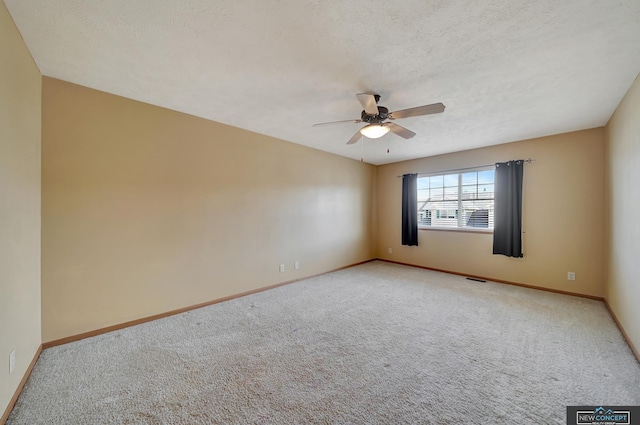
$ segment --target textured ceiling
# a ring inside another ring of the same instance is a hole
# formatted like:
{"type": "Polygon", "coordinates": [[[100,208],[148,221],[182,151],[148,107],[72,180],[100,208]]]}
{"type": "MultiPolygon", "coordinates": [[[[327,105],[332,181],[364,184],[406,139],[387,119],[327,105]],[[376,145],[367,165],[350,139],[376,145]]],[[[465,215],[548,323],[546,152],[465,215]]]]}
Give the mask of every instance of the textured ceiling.
{"type": "Polygon", "coordinates": [[[356,159],[379,164],[605,125],[640,70],[640,0],[484,0],[406,0],[394,2],[377,0],[326,1],[319,0],[4,0],[43,75],[180,111],[356,159]],[[353,145],[344,144],[363,125],[351,123],[336,126],[311,128],[313,123],[358,118],[362,108],[354,94],[373,91],[383,95],[380,103],[392,111],[441,101],[448,107],[443,114],[395,121],[418,134],[407,141],[393,134],[353,145]]]}

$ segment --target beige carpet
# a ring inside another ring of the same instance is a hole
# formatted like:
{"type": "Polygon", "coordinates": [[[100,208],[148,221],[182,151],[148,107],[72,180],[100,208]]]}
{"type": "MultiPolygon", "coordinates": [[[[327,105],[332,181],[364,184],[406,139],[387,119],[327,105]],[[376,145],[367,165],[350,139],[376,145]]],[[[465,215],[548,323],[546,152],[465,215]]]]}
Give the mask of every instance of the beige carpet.
{"type": "Polygon", "coordinates": [[[7,424],[301,424],[306,423],[365,424],[565,424],[566,405],[640,405],[640,367],[601,302],[494,283],[478,283],[456,276],[380,262],[374,262],[201,309],[43,351],[7,424]]]}

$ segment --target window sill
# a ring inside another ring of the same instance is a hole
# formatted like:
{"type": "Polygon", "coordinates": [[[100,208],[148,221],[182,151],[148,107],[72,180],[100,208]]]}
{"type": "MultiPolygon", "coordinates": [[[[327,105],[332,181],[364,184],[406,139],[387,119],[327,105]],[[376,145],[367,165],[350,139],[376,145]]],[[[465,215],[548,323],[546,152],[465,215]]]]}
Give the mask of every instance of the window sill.
{"type": "Polygon", "coordinates": [[[418,231],[436,231],[455,232],[470,233],[489,234],[493,234],[493,229],[489,229],[483,230],[475,228],[474,229],[466,228],[458,228],[436,227],[418,227],[418,231]]]}

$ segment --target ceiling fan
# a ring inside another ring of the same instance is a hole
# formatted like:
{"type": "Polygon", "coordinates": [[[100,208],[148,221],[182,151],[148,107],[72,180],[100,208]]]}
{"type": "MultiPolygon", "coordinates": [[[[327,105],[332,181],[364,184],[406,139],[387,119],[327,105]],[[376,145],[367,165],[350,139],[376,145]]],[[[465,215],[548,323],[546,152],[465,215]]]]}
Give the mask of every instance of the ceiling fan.
{"type": "Polygon", "coordinates": [[[379,94],[361,93],[356,96],[364,108],[360,119],[329,122],[313,124],[314,127],[319,126],[347,123],[357,123],[364,122],[368,124],[360,129],[346,144],[352,144],[358,141],[361,135],[371,138],[377,138],[381,137],[390,131],[395,134],[406,139],[411,138],[417,134],[395,123],[384,120],[393,120],[411,117],[441,113],[445,110],[445,105],[441,103],[437,103],[391,112],[384,106],[378,106],[377,104],[381,97],[379,94]]]}

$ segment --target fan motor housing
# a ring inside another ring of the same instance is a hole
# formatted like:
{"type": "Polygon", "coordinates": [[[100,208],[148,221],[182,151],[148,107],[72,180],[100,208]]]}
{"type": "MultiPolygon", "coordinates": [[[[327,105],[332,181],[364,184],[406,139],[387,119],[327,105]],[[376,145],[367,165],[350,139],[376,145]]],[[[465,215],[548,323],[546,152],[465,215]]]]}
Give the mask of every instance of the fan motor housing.
{"type": "Polygon", "coordinates": [[[389,112],[387,108],[382,106],[378,106],[379,113],[376,115],[371,115],[367,114],[364,110],[361,113],[361,121],[368,123],[379,123],[383,121],[388,118],[389,112]]]}

